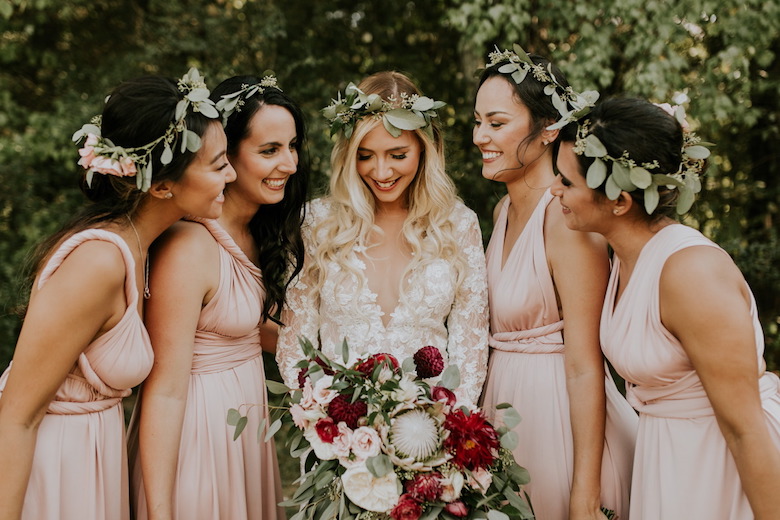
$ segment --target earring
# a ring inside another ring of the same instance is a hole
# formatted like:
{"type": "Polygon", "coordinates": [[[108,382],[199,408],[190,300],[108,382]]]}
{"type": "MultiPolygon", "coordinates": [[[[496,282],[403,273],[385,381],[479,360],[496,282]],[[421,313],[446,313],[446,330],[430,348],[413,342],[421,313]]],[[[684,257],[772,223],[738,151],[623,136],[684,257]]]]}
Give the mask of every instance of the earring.
{"type": "Polygon", "coordinates": [[[614,214],[617,215],[618,215],[620,210],[616,208],[613,211],[614,214]]]}
{"type": "Polygon", "coordinates": [[[546,146],[549,144],[549,141],[545,140],[543,140],[543,145],[546,146]]]}
{"type": "Polygon", "coordinates": [[[171,199],[173,197],[173,193],[169,192],[167,192],[164,197],[166,199],[171,199]]]}

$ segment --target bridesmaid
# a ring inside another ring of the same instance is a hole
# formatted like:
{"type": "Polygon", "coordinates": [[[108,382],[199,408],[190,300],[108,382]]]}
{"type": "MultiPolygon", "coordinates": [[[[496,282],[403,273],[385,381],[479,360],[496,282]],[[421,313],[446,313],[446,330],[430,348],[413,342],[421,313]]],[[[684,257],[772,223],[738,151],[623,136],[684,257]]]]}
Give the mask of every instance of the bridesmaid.
{"type": "Polygon", "coordinates": [[[146,76],[120,84],[105,103],[100,124],[87,125],[73,137],[78,141],[87,136],[79,164],[86,169],[80,186],[90,201],[67,225],[39,246],[35,258],[35,280],[12,364],[0,379],[0,519],[128,520],[129,516],[127,464],[122,399],[148,375],[153,363],[152,349],[142,321],[143,293],[148,298],[148,245],[166,228],[187,214],[213,218],[221,215],[224,185],[236,176],[226,157],[226,138],[214,106],[197,71],[192,69],[182,80],[146,76]]]}
{"type": "Polygon", "coordinates": [[[300,230],[308,176],[307,162],[301,159],[305,134],[302,112],[276,85],[276,77],[237,76],[224,81],[212,93],[218,107],[225,110],[228,157],[238,176],[225,192],[224,213],[217,220],[201,219],[177,224],[157,242],[151,287],[158,297],[150,301],[146,320],[155,354],[155,364],[140,394],[140,409],[131,428],[134,466],[132,500],[138,519],[190,519],[273,520],[284,517],[280,480],[273,442],[258,442],[255,433],[233,440],[233,428],[225,422],[228,409],[254,405],[247,428],[254,433],[267,413],[262,349],[274,352],[276,340],[275,316],[284,302],[286,282],[301,269],[303,252],[300,230]]]}
{"type": "Polygon", "coordinates": [[[524,419],[516,429],[520,441],[514,455],[519,464],[529,470],[532,479],[527,488],[536,516],[542,520],[603,519],[601,505],[616,512],[622,520],[627,518],[632,454],[637,417],[605,372],[598,336],[600,303],[603,299],[609,268],[606,244],[599,235],[569,231],[549,189],[554,180],[551,145],[573,110],[587,107],[595,93],[575,94],[560,71],[545,58],[527,54],[517,45],[515,51],[495,52],[480,79],[475,106],[474,144],[480,149],[483,161],[482,175],[487,179],[505,183],[509,194],[498,203],[494,213],[494,229],[487,251],[491,354],[482,403],[489,414],[502,402],[510,402],[524,419]]]}
{"type": "Polygon", "coordinates": [[[708,152],[687,128],[681,108],[673,116],[643,99],[615,99],[602,102],[579,126],[571,124],[561,142],[556,164],[561,173],[552,190],[561,201],[563,217],[570,228],[602,234],[616,252],[602,315],[601,336],[605,353],[628,384],[628,399],[640,414],[631,497],[631,518],[647,520],[674,518],[776,519],[780,510],[780,380],[766,369],[763,357],[764,342],[752,293],[731,258],[718,246],[693,229],[675,222],[669,214],[686,212],[691,205],[708,152]]]}

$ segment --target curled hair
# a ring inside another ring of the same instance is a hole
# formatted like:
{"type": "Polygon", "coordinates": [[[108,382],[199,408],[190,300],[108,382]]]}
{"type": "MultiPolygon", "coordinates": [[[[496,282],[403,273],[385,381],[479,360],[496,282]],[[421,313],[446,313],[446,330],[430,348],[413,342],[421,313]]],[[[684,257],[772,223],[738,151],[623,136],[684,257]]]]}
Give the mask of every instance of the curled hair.
{"type": "MultiPolygon", "coordinates": [[[[529,143],[541,135],[545,128],[559,119],[560,114],[553,104],[551,96],[545,93],[545,88],[551,83],[540,81],[529,72],[522,82],[516,83],[509,74],[499,72],[499,68],[510,61],[504,60],[483,70],[479,79],[477,91],[489,78],[500,77],[513,87],[515,100],[523,105],[529,110],[531,117],[531,128],[528,136],[519,143],[516,152],[519,162],[522,156],[521,149],[529,143]]],[[[534,54],[528,54],[534,64],[550,70],[555,77],[560,87],[566,88],[570,86],[565,76],[559,68],[545,57],[534,54]]]]}
{"type": "MultiPolygon", "coordinates": [[[[341,276],[356,275],[357,279],[362,279],[347,259],[354,246],[368,247],[371,233],[383,233],[374,223],[376,203],[372,192],[359,175],[357,168],[357,151],[364,138],[374,129],[382,126],[381,118],[365,117],[357,122],[353,133],[349,139],[339,136],[331,155],[331,167],[330,192],[327,198],[331,210],[327,218],[316,224],[313,233],[317,245],[314,253],[315,263],[307,268],[317,271],[317,289],[321,288],[325,281],[326,269],[322,266],[335,261],[341,268],[341,276]]],[[[407,190],[408,213],[401,232],[413,251],[413,257],[403,275],[437,259],[447,259],[454,262],[458,278],[454,283],[459,284],[465,269],[465,260],[460,251],[450,217],[455,204],[459,201],[454,183],[446,172],[441,131],[435,118],[429,128],[412,131],[422,147],[418,170],[407,190]]],[[[401,100],[401,94],[421,95],[420,91],[408,77],[396,71],[384,71],[367,77],[357,87],[366,94],[378,94],[385,100],[401,100]]]]}
{"type": "MultiPolygon", "coordinates": [[[[225,129],[228,145],[228,157],[236,154],[241,142],[251,134],[251,120],[263,106],[274,105],[286,109],[294,119],[296,131],[295,147],[298,155],[297,172],[288,179],[283,200],[276,204],[262,205],[249,223],[249,228],[258,250],[258,262],[262,273],[265,292],[263,307],[263,320],[278,321],[275,317],[284,304],[287,286],[303,267],[304,249],[301,233],[309,175],[309,166],[305,145],[305,123],[303,114],[298,105],[279,89],[268,87],[243,100],[241,107],[229,116],[225,129]]],[[[217,102],[221,97],[241,90],[243,85],[259,84],[261,79],[254,76],[235,76],[224,81],[213,90],[212,99],[217,102]]]]}
{"type": "MultiPolygon", "coordinates": [[[[176,104],[185,97],[178,89],[176,80],[157,76],[145,76],[123,82],[113,90],[106,102],[101,117],[101,131],[103,136],[119,146],[130,148],[146,145],[164,134],[175,117],[176,104]]],[[[134,214],[139,205],[149,194],[138,189],[135,177],[122,177],[111,175],[95,174],[88,186],[84,170],[80,182],[80,188],[90,202],[68,221],[61,229],[38,245],[32,256],[28,276],[31,280],[40,269],[54,247],[66,237],[88,228],[99,227],[134,214]]],[[[149,160],[154,164],[152,182],[178,181],[195,158],[197,152],[185,151],[177,143],[171,147],[174,159],[164,166],[160,160],[163,150],[161,146],[155,148],[149,160]]],[[[189,130],[202,137],[214,120],[194,111],[187,111],[186,123],[189,130]]]]}
{"type": "MultiPolygon", "coordinates": [[[[684,141],[683,130],[677,119],[647,100],[636,98],[610,98],[602,101],[595,106],[585,120],[589,122],[589,131],[601,141],[611,157],[621,157],[625,153],[638,164],[655,162],[658,166],[652,170],[653,174],[675,174],[680,169],[684,141]]],[[[651,221],[674,216],[680,190],[658,186],[659,202],[655,210],[649,216],[643,211],[639,213],[651,221]]],[[[558,141],[576,142],[577,124],[572,123],[562,130],[558,141]]],[[[577,156],[583,177],[595,159],[582,155],[577,156]]],[[[644,190],[637,189],[627,193],[643,208],[644,206],[644,190]]],[[[605,183],[595,190],[605,196],[605,183]]],[[[608,161],[608,176],[612,173],[613,162],[608,161]]]]}

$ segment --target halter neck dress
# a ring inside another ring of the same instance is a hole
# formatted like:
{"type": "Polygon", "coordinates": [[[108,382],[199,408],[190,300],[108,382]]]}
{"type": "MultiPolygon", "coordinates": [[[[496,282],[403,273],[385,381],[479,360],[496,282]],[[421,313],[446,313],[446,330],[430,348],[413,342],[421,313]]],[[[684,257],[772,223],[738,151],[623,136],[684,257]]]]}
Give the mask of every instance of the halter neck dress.
{"type": "MultiPolygon", "coordinates": [[[[31,473],[25,497],[22,520],[129,520],[128,477],[124,414],[121,402],[150,372],[153,362],[153,354],[148,335],[137,310],[138,300],[135,273],[135,262],[127,243],[115,233],[100,229],[90,229],[74,234],[63,242],[48,261],[39,277],[38,288],[42,288],[70,253],[85,241],[100,240],[112,243],[121,251],[126,270],[124,289],[127,302],[126,312],[115,326],[92,342],[79,356],[76,364],[70,371],[50,404],[39,428],[31,473]]],[[[4,388],[9,374],[13,368],[12,363],[0,379],[0,394],[4,388]]],[[[13,471],[13,468],[1,468],[0,472],[13,471]]]]}
{"type": "MultiPolygon", "coordinates": [[[[573,469],[573,445],[564,360],[564,322],[560,318],[553,280],[549,270],[545,248],[544,224],[547,207],[555,199],[548,189],[541,198],[502,266],[503,253],[509,203],[508,197],[501,208],[486,253],[487,259],[490,319],[490,358],[482,405],[492,418],[499,403],[509,402],[523,419],[514,430],[520,437],[514,453],[517,462],[529,471],[531,480],[526,488],[537,518],[541,520],[567,520],[573,469]]],[[[607,403],[606,438],[603,456],[601,486],[602,504],[618,513],[621,520],[627,520],[633,447],[637,418],[608,375],[606,383],[607,403]]]]}
{"type": "MultiPolygon", "coordinates": [[[[636,265],[619,301],[615,303],[619,280],[620,259],[616,258],[609,284],[601,322],[601,335],[604,352],[627,383],[627,398],[640,415],[631,498],[631,518],[657,520],[672,518],[741,520],[754,518],[744,493],[734,460],[728,448],[702,384],[691,362],[680,343],[663,325],[660,318],[659,283],[664,264],[671,255],[687,247],[702,246],[721,248],[695,230],[679,223],[662,228],[642,249],[636,265]]],[[[780,381],[776,375],[766,371],[763,359],[764,341],[752,294],[751,305],[758,362],[756,377],[766,421],[776,445],[780,448],[780,381]]]]}
{"type": "MultiPolygon", "coordinates": [[[[267,417],[267,401],[259,325],[261,316],[264,294],[260,269],[251,262],[216,220],[192,219],[207,228],[218,244],[220,257],[220,281],[217,291],[201,312],[194,340],[194,356],[184,417],[174,487],[174,518],[181,520],[213,519],[250,520],[273,520],[284,517],[284,511],[276,505],[283,500],[274,443],[258,440],[256,433],[262,419],[267,417]],[[226,423],[229,408],[237,408],[250,419],[240,438],[233,440],[234,428],[226,423]]],[[[137,447],[137,416],[140,410],[136,410],[131,426],[132,494],[133,507],[138,520],[147,519],[146,503],[137,447]]]]}

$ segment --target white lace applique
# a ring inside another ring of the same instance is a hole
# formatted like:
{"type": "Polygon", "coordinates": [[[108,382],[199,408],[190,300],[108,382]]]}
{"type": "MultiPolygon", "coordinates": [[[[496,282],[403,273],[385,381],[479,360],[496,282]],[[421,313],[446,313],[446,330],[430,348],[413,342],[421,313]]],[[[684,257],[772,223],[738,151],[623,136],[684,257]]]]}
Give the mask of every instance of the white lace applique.
{"type": "MultiPolygon", "coordinates": [[[[452,218],[458,237],[463,237],[463,251],[466,257],[467,271],[456,293],[454,281],[455,275],[453,266],[445,260],[436,260],[409,273],[405,286],[405,294],[392,314],[386,328],[382,321],[382,312],[364,278],[356,306],[353,299],[361,284],[354,274],[337,285],[329,275],[322,289],[315,295],[315,281],[308,276],[305,268],[288,290],[287,303],[281,318],[285,326],[281,328],[277,349],[277,361],[284,380],[288,386],[297,387],[297,370],[295,366],[302,356],[298,342],[298,336],[306,336],[330,358],[342,360],[335,355],[345,337],[350,345],[350,364],[363,355],[384,352],[392,354],[401,362],[426,345],[437,346],[449,363],[458,365],[461,375],[461,385],[457,393],[461,399],[476,403],[480,395],[487,368],[488,313],[485,259],[477,216],[460,202],[453,210],[452,218]]],[[[327,203],[319,199],[311,202],[307,211],[307,223],[303,230],[307,251],[306,262],[312,262],[312,225],[328,213],[327,203]]],[[[353,257],[362,274],[366,267],[358,258],[356,247],[353,257]]],[[[337,273],[341,269],[334,263],[327,267],[329,272],[337,273]]]]}

